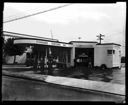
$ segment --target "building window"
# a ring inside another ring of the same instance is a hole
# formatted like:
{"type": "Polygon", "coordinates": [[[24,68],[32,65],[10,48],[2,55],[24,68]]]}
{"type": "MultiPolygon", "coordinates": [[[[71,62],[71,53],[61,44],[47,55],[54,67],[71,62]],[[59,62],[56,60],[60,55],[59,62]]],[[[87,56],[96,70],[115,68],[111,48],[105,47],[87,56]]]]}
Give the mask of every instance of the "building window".
{"type": "Polygon", "coordinates": [[[107,54],[112,54],[112,50],[107,50],[107,54]]]}

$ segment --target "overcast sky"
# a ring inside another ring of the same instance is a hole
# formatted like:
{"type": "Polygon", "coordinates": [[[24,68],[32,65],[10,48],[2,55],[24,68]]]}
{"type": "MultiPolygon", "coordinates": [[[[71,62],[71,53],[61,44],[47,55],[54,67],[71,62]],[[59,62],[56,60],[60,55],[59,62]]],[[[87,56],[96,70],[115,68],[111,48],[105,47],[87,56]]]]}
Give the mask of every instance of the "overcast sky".
{"type": "MultiPolygon", "coordinates": [[[[126,3],[124,2],[116,2],[118,3],[103,4],[105,3],[100,4],[84,3],[77,4],[77,3],[55,10],[44,13],[34,16],[15,21],[3,24],[3,30],[6,31],[15,32],[19,33],[26,34],[51,38],[51,32],[52,30],[53,38],[60,40],[58,41],[68,42],[74,40],[79,40],[78,37],[81,37],[80,41],[98,41],[96,36],[100,34],[101,34],[105,35],[104,40],[101,42],[110,43],[118,43],[124,46],[125,43],[125,33],[126,13],[126,3]]],[[[5,21],[33,13],[46,10],[63,5],[67,4],[65,3],[5,3],[4,6],[3,16],[3,21],[5,21]]],[[[124,51],[124,47],[122,49],[123,55],[125,54],[124,51]]]]}

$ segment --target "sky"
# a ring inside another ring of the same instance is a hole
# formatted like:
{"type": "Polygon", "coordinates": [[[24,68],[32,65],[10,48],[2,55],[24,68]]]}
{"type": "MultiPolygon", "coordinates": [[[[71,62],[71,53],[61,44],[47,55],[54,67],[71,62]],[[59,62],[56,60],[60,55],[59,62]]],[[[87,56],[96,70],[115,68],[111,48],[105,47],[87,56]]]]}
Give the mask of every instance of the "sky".
{"type": "MultiPolygon", "coordinates": [[[[6,31],[15,32],[19,33],[26,34],[43,37],[51,38],[52,35],[54,37],[53,38],[63,42],[78,41],[98,41],[96,36],[100,34],[101,34],[105,35],[104,40],[101,42],[106,43],[117,43],[122,45],[121,49],[122,51],[122,55],[125,55],[125,46],[124,48],[125,42],[125,35],[126,15],[126,2],[118,2],[116,3],[99,3],[101,4],[95,3],[74,3],[65,7],[54,10],[30,17],[19,20],[6,23],[3,24],[3,30],[6,31]],[[78,37],[82,37],[79,40],[78,37]]],[[[64,5],[69,3],[4,3],[3,20],[4,21],[10,20],[30,14],[42,11],[49,10],[49,9],[64,5]]]]}

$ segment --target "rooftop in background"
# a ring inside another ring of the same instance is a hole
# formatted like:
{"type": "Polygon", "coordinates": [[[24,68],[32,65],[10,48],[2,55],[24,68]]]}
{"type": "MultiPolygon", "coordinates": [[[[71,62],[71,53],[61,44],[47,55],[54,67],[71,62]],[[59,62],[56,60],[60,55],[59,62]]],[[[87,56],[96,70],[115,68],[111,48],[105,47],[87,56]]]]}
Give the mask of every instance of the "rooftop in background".
{"type": "Polygon", "coordinates": [[[101,43],[101,44],[95,41],[71,41],[68,43],[72,43],[70,44],[75,43],[98,43],[95,45],[115,45],[122,46],[120,44],[114,43],[101,43]]]}
{"type": "Polygon", "coordinates": [[[112,43],[100,43],[102,44],[98,43],[97,45],[115,45],[122,46],[120,44],[112,43]]]}
{"type": "Polygon", "coordinates": [[[93,41],[71,41],[68,43],[97,43],[99,42],[93,41]]]}
{"type": "Polygon", "coordinates": [[[40,37],[37,36],[24,34],[18,33],[13,32],[3,31],[3,34],[6,36],[12,36],[20,38],[26,38],[37,39],[41,39],[51,41],[57,41],[58,42],[60,40],[50,38],[40,37]]]}

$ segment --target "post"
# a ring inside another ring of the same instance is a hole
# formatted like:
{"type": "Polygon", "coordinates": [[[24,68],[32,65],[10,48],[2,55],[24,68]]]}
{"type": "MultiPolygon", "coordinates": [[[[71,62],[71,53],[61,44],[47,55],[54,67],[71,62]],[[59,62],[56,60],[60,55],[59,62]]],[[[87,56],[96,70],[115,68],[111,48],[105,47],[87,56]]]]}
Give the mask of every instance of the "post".
{"type": "Polygon", "coordinates": [[[71,66],[74,66],[75,52],[75,47],[73,46],[71,50],[71,66]]]}

